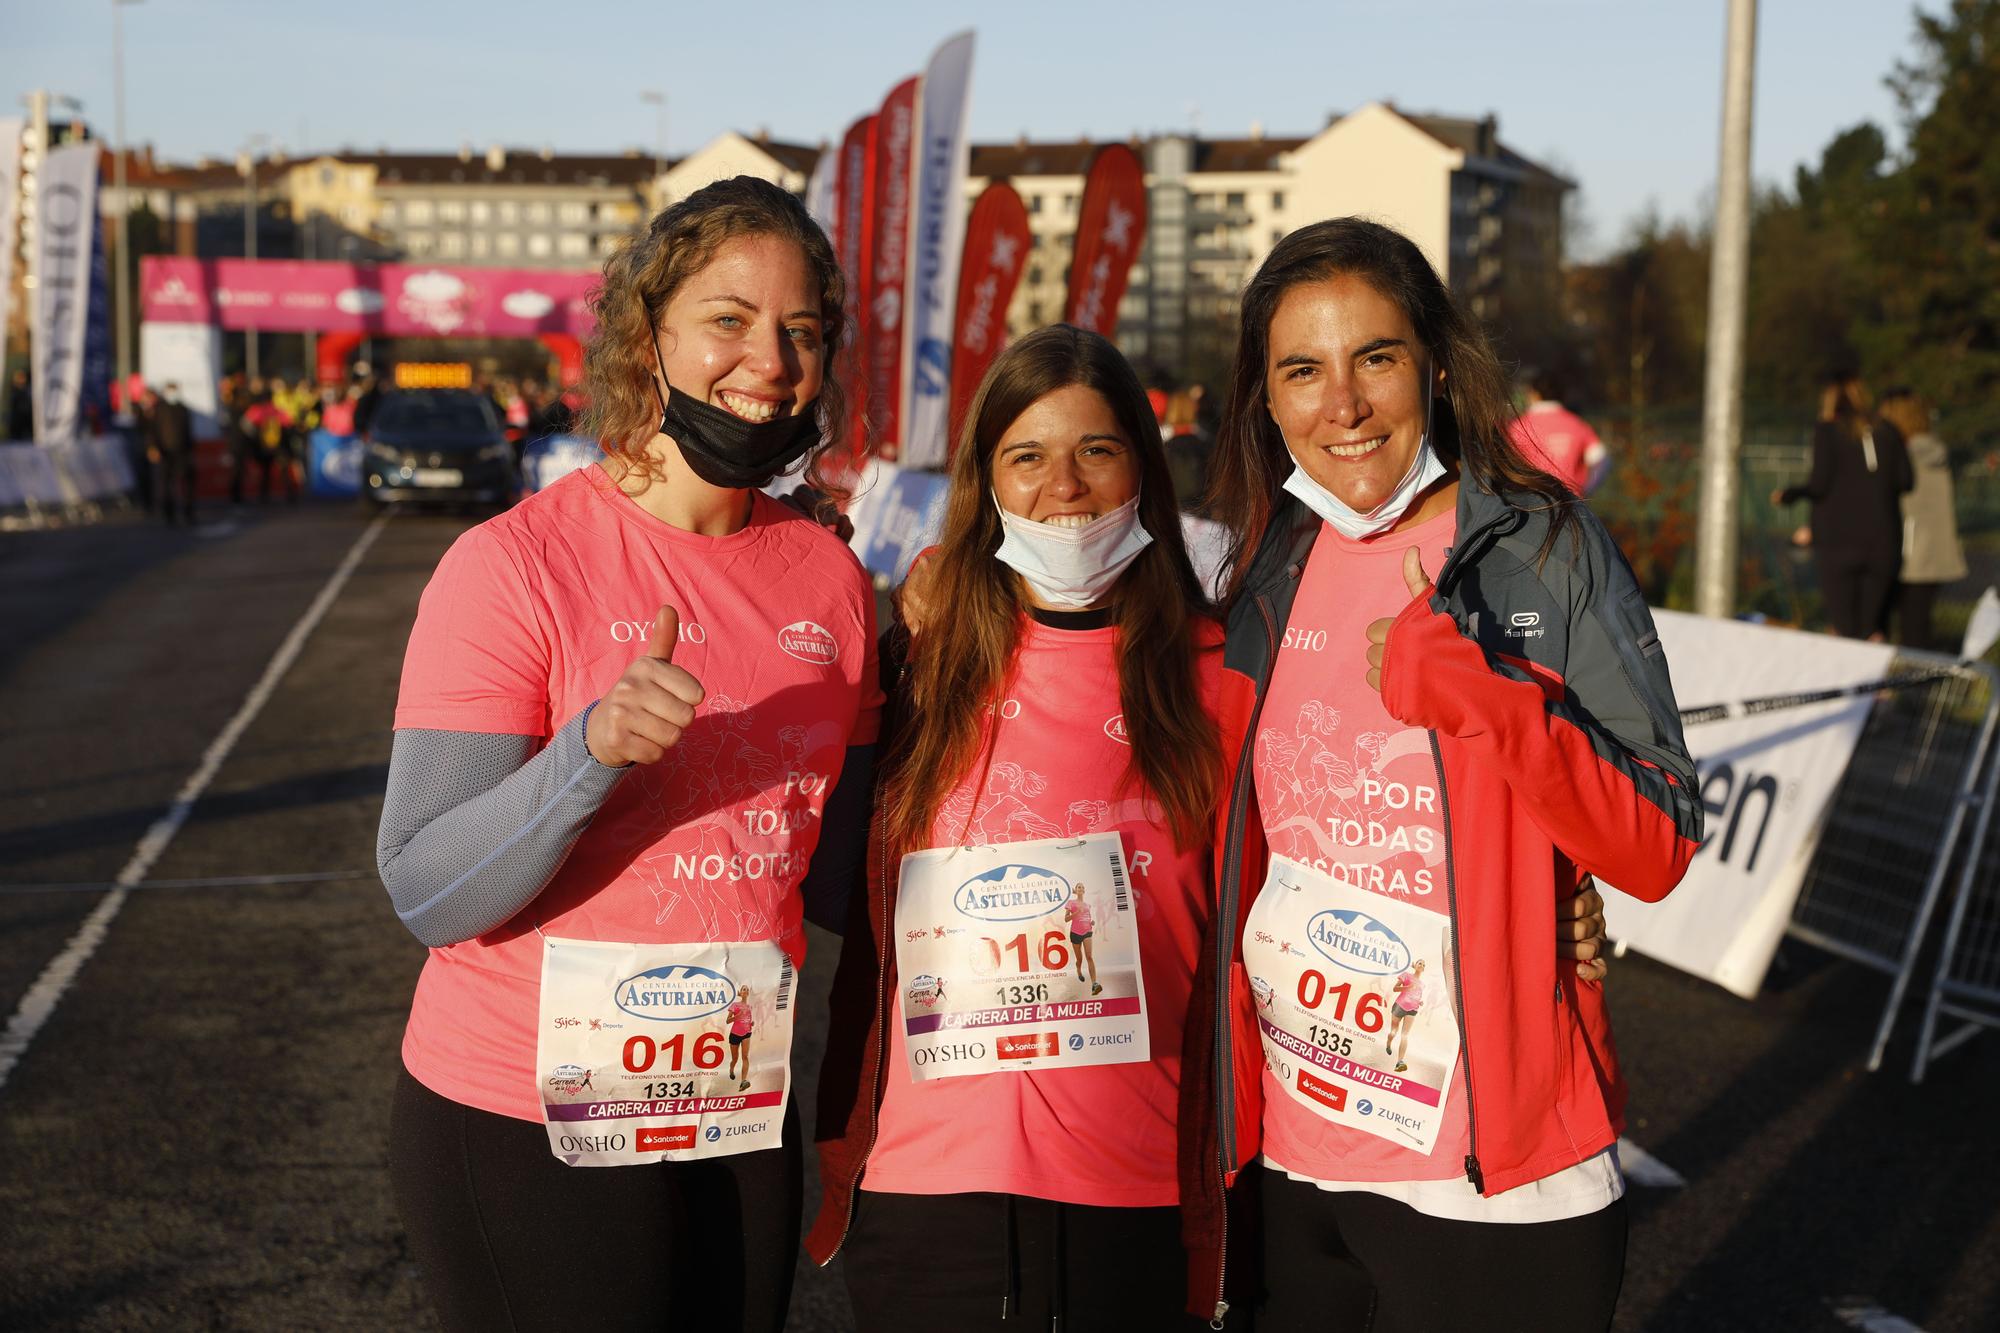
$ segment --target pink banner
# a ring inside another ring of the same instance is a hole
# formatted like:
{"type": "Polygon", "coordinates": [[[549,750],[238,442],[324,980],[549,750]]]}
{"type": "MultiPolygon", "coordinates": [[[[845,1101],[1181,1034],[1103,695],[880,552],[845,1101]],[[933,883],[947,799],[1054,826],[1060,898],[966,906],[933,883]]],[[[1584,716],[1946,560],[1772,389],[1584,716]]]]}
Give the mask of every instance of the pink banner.
{"type": "Polygon", "coordinates": [[[597,272],[296,261],[202,260],[182,257],[146,256],[141,267],[141,318],[148,322],[213,324],[233,331],[252,327],[264,332],[347,331],[383,336],[442,337],[531,337],[549,332],[586,336],[594,323],[584,300],[601,276],[597,272]]]}

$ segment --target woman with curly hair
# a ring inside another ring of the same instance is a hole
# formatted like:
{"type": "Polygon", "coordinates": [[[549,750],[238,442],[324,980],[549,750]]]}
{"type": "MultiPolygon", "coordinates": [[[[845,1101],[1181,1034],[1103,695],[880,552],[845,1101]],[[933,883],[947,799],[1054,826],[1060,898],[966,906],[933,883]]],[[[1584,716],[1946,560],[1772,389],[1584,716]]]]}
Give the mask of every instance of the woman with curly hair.
{"type": "Polygon", "coordinates": [[[760,1023],[759,1064],[743,1059],[737,1095],[710,1097],[702,1038],[750,975],[783,976],[778,1009],[804,951],[803,915],[837,924],[860,847],[880,705],[871,586],[840,540],[758,489],[805,457],[811,477],[847,419],[832,366],[844,335],[844,281],[825,236],[787,192],[741,177],[707,187],[665,211],[607,262],[587,361],[588,424],[604,457],[462,536],[445,556],[423,597],[406,657],[377,860],[399,918],[431,949],[415,993],[392,1116],[391,1168],[399,1206],[430,1296],[447,1328],[550,1327],[582,1316],[610,1328],[673,1321],[700,1328],[778,1329],[787,1308],[803,1200],[799,1131],[785,1100],[784,1024],[760,1023]],[[542,1003],[569,983],[560,959],[607,958],[600,985],[609,1059],[576,1059],[578,1013],[542,1003]],[[583,1102],[619,1080],[649,1113],[630,1121],[631,1101],[583,1102]],[[634,1086],[626,1076],[643,1066],[659,1078],[634,1086]]]}

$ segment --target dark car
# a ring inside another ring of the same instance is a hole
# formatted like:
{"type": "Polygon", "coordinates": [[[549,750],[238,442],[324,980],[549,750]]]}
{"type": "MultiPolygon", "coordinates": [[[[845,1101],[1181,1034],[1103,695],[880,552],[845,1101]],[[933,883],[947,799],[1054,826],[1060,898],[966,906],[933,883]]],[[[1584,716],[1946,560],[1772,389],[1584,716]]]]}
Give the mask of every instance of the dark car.
{"type": "Polygon", "coordinates": [[[373,415],[364,439],[361,486],[364,501],[374,506],[386,503],[511,503],[519,488],[513,451],[489,399],[477,392],[455,390],[404,390],[385,393],[373,415]]]}

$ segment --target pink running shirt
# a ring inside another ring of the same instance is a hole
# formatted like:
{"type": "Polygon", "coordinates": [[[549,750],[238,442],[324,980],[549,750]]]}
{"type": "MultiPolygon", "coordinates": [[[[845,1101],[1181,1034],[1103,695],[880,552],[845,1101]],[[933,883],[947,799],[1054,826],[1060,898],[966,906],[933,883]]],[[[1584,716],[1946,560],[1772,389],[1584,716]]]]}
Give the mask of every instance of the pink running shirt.
{"type": "Polygon", "coordinates": [[[681,622],[675,658],[707,691],[695,721],[668,758],[625,775],[541,895],[513,920],[477,939],[431,951],[417,986],[403,1047],[404,1063],[419,1082],[462,1104],[527,1120],[541,1119],[534,1064],[543,931],[558,938],[630,942],[778,941],[797,963],[805,952],[799,884],[820,834],[820,815],[850,746],[875,740],[882,700],[876,667],[872,587],[848,547],[811,520],[766,495],[756,494],[747,526],[728,536],[704,538],[645,514],[595,465],[575,473],[460,537],[441,562],[422,598],[405,661],[395,727],[548,736],[605,693],[642,651],[663,602],[676,606],[681,622]]]}
{"type": "MultiPolygon", "coordinates": [[[[1060,631],[1024,618],[1013,677],[1002,705],[990,766],[980,760],[944,802],[933,828],[933,845],[1004,843],[1116,830],[1121,836],[1135,894],[1151,1061],[914,1081],[909,1076],[902,1023],[891,1023],[878,1134],[860,1186],[869,1191],[909,1194],[999,1192],[1094,1206],[1162,1206],[1177,1203],[1177,1112],[1182,1036],[1203,929],[1212,904],[1206,841],[1184,852],[1176,848],[1156,803],[1121,787],[1129,757],[1117,684],[1116,629],[1060,631]]],[[[1198,675],[1204,701],[1212,706],[1221,682],[1220,628],[1203,620],[1198,675]]]]}
{"type": "Polygon", "coordinates": [[[1413,1015],[1421,1010],[1424,998],[1424,983],[1411,972],[1403,972],[1398,979],[1400,988],[1395,993],[1395,1002],[1398,1007],[1413,1015]]]}
{"type": "Polygon", "coordinates": [[[1560,480],[1577,496],[1584,495],[1589,481],[1591,448],[1600,444],[1599,437],[1586,422],[1557,403],[1543,400],[1532,405],[1508,426],[1510,441],[1532,462],[1560,480]]]}
{"type": "Polygon", "coordinates": [[[739,999],[731,1004],[728,1011],[732,1034],[739,1036],[747,1035],[753,1031],[751,1007],[739,999]]]}
{"type": "MultiPolygon", "coordinates": [[[[1393,719],[1366,680],[1367,624],[1400,613],[1410,600],[1402,570],[1405,550],[1417,545],[1426,573],[1435,578],[1455,534],[1456,514],[1448,512],[1421,524],[1358,543],[1323,524],[1307,563],[1266,693],[1255,748],[1253,780],[1270,851],[1326,871],[1336,879],[1440,914],[1448,911],[1444,829],[1437,771],[1427,732],[1393,719]],[[1395,806],[1391,792],[1410,792],[1395,806]]],[[[1455,1065],[1444,1118],[1430,1155],[1324,1119],[1294,1101],[1267,1067],[1264,1071],[1264,1151],[1270,1159],[1297,1173],[1325,1181],[1406,1181],[1461,1177],[1469,1138],[1463,1060],[1455,1065]]],[[[1425,978],[1443,977],[1444,960],[1430,960],[1425,978]]]]}
{"type": "Polygon", "coordinates": [[[1090,934],[1094,928],[1094,918],[1089,907],[1084,899],[1073,897],[1069,900],[1068,909],[1070,914],[1068,928],[1070,933],[1080,936],[1090,934]]]}

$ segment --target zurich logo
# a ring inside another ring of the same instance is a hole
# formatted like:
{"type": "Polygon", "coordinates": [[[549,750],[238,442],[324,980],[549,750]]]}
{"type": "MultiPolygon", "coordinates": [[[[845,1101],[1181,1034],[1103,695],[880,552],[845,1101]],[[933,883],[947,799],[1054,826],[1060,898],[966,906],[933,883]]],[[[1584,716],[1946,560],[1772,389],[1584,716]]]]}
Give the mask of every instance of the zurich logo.
{"type": "Polygon", "coordinates": [[[1411,950],[1388,926],[1363,912],[1351,910],[1325,910],[1312,917],[1307,926],[1307,938],[1324,957],[1351,971],[1366,975],[1395,975],[1407,969],[1411,961],[1411,950]]]}
{"type": "Polygon", "coordinates": [[[1356,1109],[1359,1114],[1363,1116],[1367,1116],[1372,1114],[1373,1110],[1372,1102],[1363,1098],[1356,1105],[1356,1109]]]}
{"type": "Polygon", "coordinates": [[[953,894],[953,904],[961,914],[981,921],[1002,922],[1027,920],[1044,915],[1060,906],[1071,896],[1071,885],[1067,879],[1053,871],[1025,864],[1006,864],[984,872],[966,881],[953,894]]]}
{"type": "Polygon", "coordinates": [[[1081,1050],[1084,1044],[1084,1037],[1080,1034],[1071,1034],[1068,1039],[1068,1045],[1071,1050],[1081,1050]]]}
{"type": "Polygon", "coordinates": [[[708,969],[689,965],[670,965],[645,971],[617,983],[613,996],[619,1008],[637,1017],[659,1021],[683,1022],[721,1012],[735,999],[736,985],[728,977],[708,969]]]}
{"type": "Polygon", "coordinates": [[[711,1125],[704,1131],[704,1136],[710,1143],[718,1141],[721,1136],[721,1131],[719,1126],[711,1125]]]}

